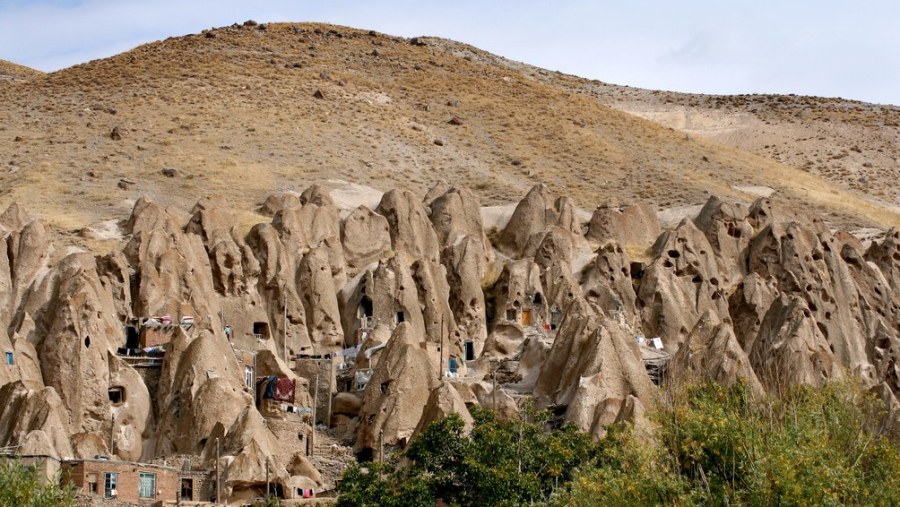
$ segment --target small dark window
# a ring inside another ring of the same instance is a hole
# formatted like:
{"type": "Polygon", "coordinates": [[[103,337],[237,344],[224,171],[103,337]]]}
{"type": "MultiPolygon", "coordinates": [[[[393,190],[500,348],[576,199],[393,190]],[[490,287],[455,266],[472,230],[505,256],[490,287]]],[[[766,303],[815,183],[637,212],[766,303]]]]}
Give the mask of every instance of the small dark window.
{"type": "Polygon", "coordinates": [[[181,484],[180,499],[189,501],[193,500],[193,479],[188,478],[184,478],[181,480],[181,484]]]}
{"type": "Polygon", "coordinates": [[[89,336],[86,336],[84,339],[84,344],[86,348],[89,348],[90,346],[91,341],[89,336]]]}
{"type": "Polygon", "coordinates": [[[535,293],[533,300],[534,305],[539,306],[543,304],[543,299],[541,293],[537,292],[539,293],[535,293]]]}
{"type": "Polygon", "coordinates": [[[118,405],[122,404],[125,400],[125,391],[123,387],[117,386],[109,388],[108,393],[109,401],[114,405],[118,405]]]}
{"type": "Polygon", "coordinates": [[[492,321],[495,316],[495,305],[494,300],[488,298],[485,302],[485,317],[488,322],[492,321]]]}
{"type": "Polygon", "coordinates": [[[253,327],[253,335],[258,339],[267,339],[269,336],[269,327],[268,323],[264,322],[254,322],[253,327]]]}
{"type": "Polygon", "coordinates": [[[471,361],[475,359],[474,344],[471,340],[464,342],[465,356],[465,361],[471,361]]]}
{"type": "Polygon", "coordinates": [[[365,296],[361,300],[358,309],[358,315],[360,318],[365,317],[372,317],[374,312],[373,303],[369,297],[365,296]]]}
{"type": "Polygon", "coordinates": [[[511,321],[515,321],[517,318],[517,311],[514,309],[508,309],[506,312],[506,320],[511,321]]]}
{"type": "Polygon", "coordinates": [[[6,353],[5,351],[5,357],[7,364],[11,366],[14,365],[14,356],[13,352],[11,352],[7,351],[6,353]]]}
{"type": "Polygon", "coordinates": [[[562,312],[558,307],[552,307],[550,314],[550,320],[551,330],[556,330],[560,324],[562,312]]]}
{"type": "MultiPolygon", "coordinates": [[[[633,279],[641,279],[643,276],[645,267],[644,263],[640,262],[630,262],[630,274],[633,279]]],[[[671,267],[671,264],[666,267],[671,267]]]]}
{"type": "Polygon", "coordinates": [[[396,314],[396,320],[398,324],[401,323],[405,322],[405,315],[403,311],[398,311],[396,314]]]}
{"type": "Polygon", "coordinates": [[[105,472],[104,475],[104,493],[105,497],[110,498],[117,496],[118,473],[114,472],[105,472]]]}
{"type": "Polygon", "coordinates": [[[126,348],[131,349],[136,349],[140,348],[140,334],[138,328],[134,326],[126,326],[126,348]]]}

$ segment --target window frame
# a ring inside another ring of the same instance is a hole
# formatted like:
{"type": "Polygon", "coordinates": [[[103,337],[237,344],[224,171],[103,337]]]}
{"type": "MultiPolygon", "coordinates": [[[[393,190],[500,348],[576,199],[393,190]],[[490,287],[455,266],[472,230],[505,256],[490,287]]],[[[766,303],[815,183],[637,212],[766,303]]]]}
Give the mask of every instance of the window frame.
{"type": "Polygon", "coordinates": [[[138,481],[138,497],[143,500],[150,499],[155,499],[157,496],[157,474],[152,472],[139,472],[138,481]],[[150,492],[151,496],[144,496],[144,478],[152,478],[152,491],[150,492]]]}
{"type": "Polygon", "coordinates": [[[119,472],[103,472],[104,480],[104,498],[114,498],[118,495],[114,496],[112,495],[112,491],[118,492],[118,482],[119,472]]]}

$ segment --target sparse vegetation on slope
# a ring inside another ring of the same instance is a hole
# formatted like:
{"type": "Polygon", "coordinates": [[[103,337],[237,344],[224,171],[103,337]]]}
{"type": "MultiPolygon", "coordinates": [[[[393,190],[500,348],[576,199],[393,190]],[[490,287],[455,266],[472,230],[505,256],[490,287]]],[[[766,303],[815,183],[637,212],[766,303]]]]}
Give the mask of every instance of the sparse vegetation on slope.
{"type": "Polygon", "coordinates": [[[0,59],[0,81],[12,79],[13,80],[26,80],[38,77],[44,75],[44,73],[35,69],[21,65],[5,60],[0,59]]]}
{"type": "Polygon", "coordinates": [[[139,195],[153,195],[164,204],[188,209],[199,195],[220,194],[253,224],[250,210],[273,190],[300,190],[315,180],[339,178],[383,189],[399,185],[423,193],[442,178],[477,190],[485,204],[509,202],[538,181],[575,198],[586,210],[604,202],[627,203],[645,200],[660,208],[701,204],[710,192],[726,198],[747,199],[734,185],[767,185],[777,190],[773,199],[803,210],[831,213],[835,224],[885,226],[900,223],[897,214],[864,206],[864,198],[801,171],[752,154],[704,141],[613,109],[557,83],[544,81],[435,39],[410,40],[341,27],[310,24],[261,24],[223,28],[149,44],[111,58],[90,62],[22,83],[0,83],[0,208],[14,201],[25,202],[54,224],[72,232],[97,221],[124,218],[139,195]]]}

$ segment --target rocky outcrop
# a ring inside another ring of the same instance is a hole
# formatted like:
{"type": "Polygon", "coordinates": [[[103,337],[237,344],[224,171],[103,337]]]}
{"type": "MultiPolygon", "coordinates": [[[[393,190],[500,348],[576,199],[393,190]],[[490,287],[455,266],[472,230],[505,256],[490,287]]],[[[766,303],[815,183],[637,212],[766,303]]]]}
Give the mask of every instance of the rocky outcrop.
{"type": "Polygon", "coordinates": [[[468,433],[472,428],[474,421],[469,413],[465,403],[455,387],[445,380],[432,390],[424,407],[421,418],[412,436],[417,435],[424,431],[431,423],[441,420],[452,414],[458,414],[461,418],[464,424],[464,431],[468,433]]]}
{"type": "Polygon", "coordinates": [[[447,283],[449,287],[449,303],[457,328],[454,332],[473,341],[473,352],[477,357],[481,354],[487,334],[485,297],[482,285],[488,270],[485,260],[487,256],[484,252],[487,244],[470,236],[464,236],[442,251],[442,261],[447,273],[447,283]]]}
{"type": "Polygon", "coordinates": [[[387,219],[364,206],[360,206],[353,210],[343,221],[341,231],[341,242],[345,256],[349,275],[354,276],[371,264],[381,259],[391,248],[390,228],[387,219]]]}
{"type": "Polygon", "coordinates": [[[844,377],[843,369],[831,349],[826,339],[818,328],[810,310],[804,300],[797,296],[782,295],[773,302],[762,323],[757,337],[749,354],[751,364],[758,377],[769,391],[777,392],[789,385],[800,384],[820,386],[830,379],[844,377]]]}
{"type": "Polygon", "coordinates": [[[337,296],[338,289],[330,268],[328,251],[324,248],[315,248],[302,257],[297,273],[297,284],[306,314],[307,333],[311,340],[313,353],[324,353],[341,349],[343,345],[344,339],[337,296]]]}
{"type": "Polygon", "coordinates": [[[692,382],[708,380],[724,385],[729,385],[741,380],[757,395],[762,396],[765,392],[751,365],[750,360],[738,341],[730,324],[719,319],[718,315],[711,311],[706,311],[672,359],[668,370],[670,379],[676,382],[692,382]]]}
{"type": "Polygon", "coordinates": [[[723,276],[719,272],[718,262],[706,237],[690,220],[683,220],[675,230],[663,233],[654,246],[654,259],[644,272],[638,292],[638,301],[644,332],[649,336],[660,336],[668,348],[677,349],[705,311],[712,310],[721,315],[728,315],[728,308],[722,285],[723,276]]]}
{"type": "Polygon", "coordinates": [[[613,241],[622,245],[650,247],[662,232],[661,226],[655,210],[648,203],[641,203],[622,208],[606,205],[598,206],[590,219],[586,236],[588,240],[603,243],[609,241],[613,241]]]}
{"type": "Polygon", "coordinates": [[[613,322],[602,318],[583,300],[576,300],[567,310],[555,340],[535,385],[534,394],[540,406],[549,407],[565,407],[566,419],[573,422],[582,429],[600,436],[604,434],[606,426],[615,422],[624,408],[627,396],[635,396],[645,405],[655,403],[655,389],[647,374],[636,342],[628,336],[613,322]]]}
{"type": "Polygon", "coordinates": [[[729,299],[729,312],[731,316],[735,333],[740,344],[745,351],[751,351],[766,313],[773,301],[779,293],[774,279],[767,279],[755,273],[751,273],[742,280],[735,289],[729,299]]]}
{"type": "Polygon", "coordinates": [[[569,198],[557,196],[544,184],[533,187],[518,205],[499,238],[499,246],[508,254],[514,256],[521,256],[526,247],[535,235],[541,235],[551,226],[557,226],[577,234],[581,235],[581,226],[577,219],[574,203],[569,198]]]}
{"type": "Polygon", "coordinates": [[[385,446],[404,445],[412,436],[420,420],[431,393],[438,385],[437,373],[428,354],[422,346],[421,338],[414,335],[414,329],[409,323],[400,323],[382,353],[377,366],[364,392],[356,444],[357,450],[376,449],[381,435],[385,446]]]}
{"type": "Polygon", "coordinates": [[[39,454],[46,454],[61,459],[74,458],[75,453],[70,442],[71,431],[67,421],[64,405],[54,389],[49,387],[38,390],[30,390],[20,382],[11,382],[0,387],[0,446],[22,446],[17,453],[27,454],[29,450],[39,454]]]}
{"type": "Polygon", "coordinates": [[[705,234],[720,264],[720,271],[723,275],[722,284],[727,287],[740,280],[744,273],[742,268],[745,264],[746,250],[754,233],[753,227],[747,218],[748,210],[745,206],[726,202],[712,195],[694,220],[695,226],[705,234]]]}
{"type": "Polygon", "coordinates": [[[598,249],[594,258],[584,271],[581,281],[581,288],[586,298],[594,305],[609,313],[622,312],[628,319],[636,316],[636,297],[629,259],[623,248],[618,243],[612,242],[606,244],[598,249]]]}
{"type": "Polygon", "coordinates": [[[229,428],[241,412],[253,403],[253,397],[246,389],[243,382],[243,371],[239,371],[238,366],[230,347],[221,332],[202,331],[197,337],[190,337],[181,331],[167,348],[167,360],[162,369],[157,401],[160,410],[157,415],[158,425],[155,446],[157,455],[167,455],[175,453],[197,454],[217,422],[229,428]]]}
{"type": "Polygon", "coordinates": [[[252,499],[261,492],[268,460],[270,479],[287,491],[332,483],[336,458],[306,458],[274,438],[315,432],[302,417],[267,426],[278,414],[278,407],[258,411],[245,375],[286,377],[296,382],[295,406],[312,407],[310,381],[293,372],[286,357],[296,354],[329,354],[351,346],[336,363],[355,362],[338,376],[341,386],[369,381],[363,392],[339,392],[332,400],[332,428],[364,457],[384,438],[386,447],[400,447],[432,421],[456,411],[468,422],[468,408],[477,405],[495,410],[502,419],[516,417],[521,399],[530,397],[599,437],[610,424],[632,424],[649,434],[654,426],[646,417],[658,394],[648,375],[636,337],[661,337],[671,358],[669,380],[710,379],[719,383],[746,382],[755,393],[774,392],[796,382],[815,385],[852,375],[900,412],[900,234],[894,229],[863,251],[863,243],[848,233],[831,231],[821,219],[798,217],[762,198],[749,207],[711,197],[697,216],[663,232],[651,206],[598,207],[585,233],[573,202],[540,184],[528,192],[498,235],[486,236],[478,198],[468,190],[443,184],[433,189],[422,202],[408,190],[387,191],[375,211],[344,200],[340,211],[325,188],[313,185],[301,194],[287,193],[268,198],[260,209],[272,222],[254,225],[244,237],[229,203],[218,197],[202,198],[188,215],[141,197],[122,226],[125,247],[96,256],[73,249],[61,254],[53,249],[51,228],[14,204],[0,218],[0,346],[7,363],[0,366],[0,444],[61,457],[111,454],[122,460],[151,460],[183,454],[200,455],[210,467],[216,438],[223,446],[222,469],[231,499],[252,499]],[[123,324],[133,319],[165,315],[175,321],[153,374],[129,364],[140,360],[125,357],[123,324]],[[455,358],[456,376],[445,373],[451,356],[455,358]]]}
{"type": "MultiPolygon", "coordinates": [[[[111,410],[112,416],[111,423],[113,448],[109,451],[123,460],[132,461],[141,461],[144,456],[144,441],[145,431],[153,427],[152,401],[150,393],[141,376],[137,371],[122,360],[110,354],[109,359],[109,389],[121,390],[122,395],[119,402],[112,404],[111,410]]],[[[153,456],[147,456],[148,461],[153,456]]]]}
{"type": "Polygon", "coordinates": [[[416,196],[407,190],[394,189],[385,193],[375,211],[387,219],[393,250],[397,252],[404,251],[413,259],[423,258],[439,263],[440,243],[426,211],[416,196]]]}
{"type": "Polygon", "coordinates": [[[35,325],[34,334],[37,338],[36,349],[40,358],[44,384],[55,389],[67,410],[69,427],[75,432],[96,433],[102,432],[105,436],[111,418],[107,387],[109,383],[108,357],[115,352],[123,339],[122,326],[116,319],[116,308],[111,295],[100,282],[94,258],[88,254],[73,254],[64,258],[43,280],[47,290],[32,295],[42,294],[47,298],[40,307],[35,307],[33,312],[35,325]]]}

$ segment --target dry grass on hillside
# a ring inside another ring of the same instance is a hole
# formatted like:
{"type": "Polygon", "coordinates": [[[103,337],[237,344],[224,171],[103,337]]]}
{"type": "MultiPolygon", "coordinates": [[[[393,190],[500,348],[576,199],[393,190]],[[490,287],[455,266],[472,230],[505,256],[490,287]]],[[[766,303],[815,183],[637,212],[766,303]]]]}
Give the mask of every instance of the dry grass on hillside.
{"type": "Polygon", "coordinates": [[[260,26],[235,26],[146,45],[120,55],[69,68],[26,83],[0,85],[0,208],[16,199],[70,232],[95,221],[127,216],[135,199],[144,194],[188,211],[201,196],[221,193],[249,223],[256,218],[251,209],[274,190],[301,190],[316,180],[337,178],[378,188],[407,187],[422,194],[441,179],[477,190],[486,205],[520,199],[531,185],[542,182],[575,198],[584,209],[609,201],[624,203],[646,200],[661,208],[703,203],[711,192],[727,198],[753,200],[733,186],[764,185],[777,189],[774,199],[807,211],[830,213],[835,225],[900,225],[899,216],[869,203],[863,194],[836,186],[803,171],[629,115],[601,104],[596,98],[550,80],[540,80],[516,68],[497,64],[473,51],[461,52],[441,40],[425,39],[422,46],[405,39],[329,25],[272,24],[260,26]],[[165,168],[177,169],[174,178],[163,175],[165,168]],[[116,126],[122,139],[111,139],[116,126]]]}
{"type": "Polygon", "coordinates": [[[11,62],[6,60],[0,59],[0,80],[26,80],[42,76],[44,73],[38,70],[11,62]]]}

